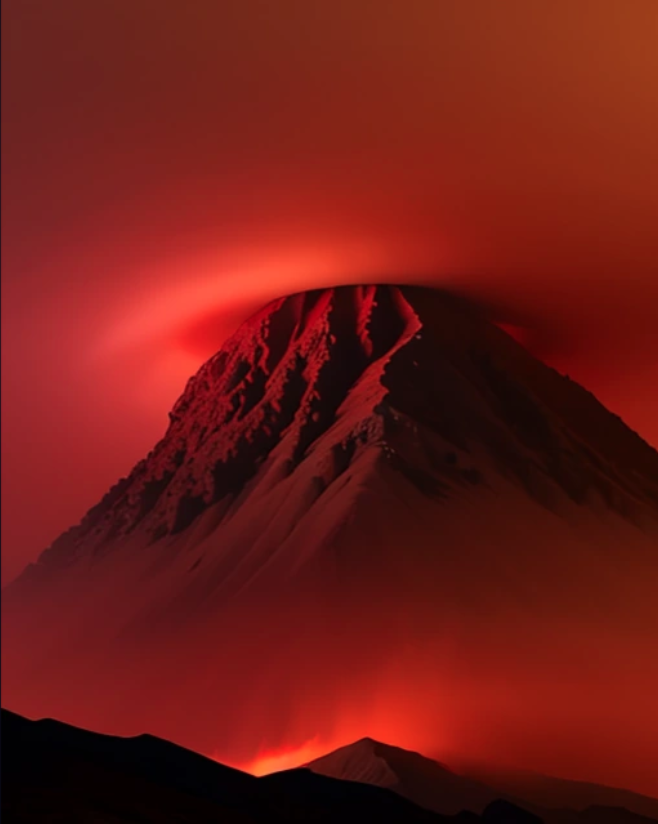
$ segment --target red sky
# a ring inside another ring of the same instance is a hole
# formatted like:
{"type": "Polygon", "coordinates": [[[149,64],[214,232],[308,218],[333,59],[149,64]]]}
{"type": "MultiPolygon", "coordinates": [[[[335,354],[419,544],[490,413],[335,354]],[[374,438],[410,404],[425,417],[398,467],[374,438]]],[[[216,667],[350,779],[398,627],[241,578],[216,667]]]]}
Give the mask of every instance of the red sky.
{"type": "Polygon", "coordinates": [[[329,283],[384,279],[458,286],[499,306],[498,319],[528,325],[530,347],[589,387],[653,445],[658,444],[658,13],[655,0],[572,2],[508,0],[480,4],[449,0],[281,0],[196,0],[192,3],[143,0],[4,0],[2,14],[2,435],[2,574],[5,581],[85,512],[164,433],[168,410],[189,376],[248,312],[275,295],[329,283]]]}

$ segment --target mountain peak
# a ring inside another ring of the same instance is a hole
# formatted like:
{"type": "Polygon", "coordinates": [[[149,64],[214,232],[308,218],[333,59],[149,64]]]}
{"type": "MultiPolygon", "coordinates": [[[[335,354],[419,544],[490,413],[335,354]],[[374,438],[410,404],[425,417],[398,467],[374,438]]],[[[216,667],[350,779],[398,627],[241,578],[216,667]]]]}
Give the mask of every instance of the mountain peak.
{"type": "Polygon", "coordinates": [[[490,802],[499,797],[494,791],[482,784],[457,775],[444,765],[413,751],[390,745],[366,737],[336,750],[307,764],[308,768],[317,773],[335,778],[373,784],[393,790],[426,808],[445,814],[455,814],[463,810],[481,813],[490,802]]]}
{"type": "Polygon", "coordinates": [[[82,544],[98,546],[140,529],[153,540],[185,531],[209,507],[220,503],[230,515],[245,488],[260,471],[276,462],[269,482],[289,476],[324,440],[326,454],[314,482],[318,496],[344,472],[360,449],[377,447],[381,458],[428,494],[442,494],[450,485],[487,483],[481,470],[468,458],[474,447],[482,447],[532,495],[550,507],[552,496],[546,476],[572,500],[581,504],[594,495],[630,519],[642,518],[658,501],[658,455],[584,390],[543,365],[467,303],[447,293],[418,287],[373,285],[321,289],[275,300],[248,320],[191,379],[170,413],[170,424],[162,441],[85,518],[42,555],[41,565],[68,563],[82,544]],[[433,432],[432,441],[418,432],[419,427],[433,432]]]}
{"type": "MultiPolygon", "coordinates": [[[[332,757],[339,754],[344,755],[357,752],[362,753],[367,753],[377,758],[390,759],[400,759],[428,761],[427,757],[416,751],[407,749],[380,741],[368,736],[365,736],[334,751],[326,757],[332,757]]],[[[452,772],[448,767],[435,760],[431,762],[447,772],[452,772]]],[[[316,759],[315,763],[321,759],[316,759]]]]}

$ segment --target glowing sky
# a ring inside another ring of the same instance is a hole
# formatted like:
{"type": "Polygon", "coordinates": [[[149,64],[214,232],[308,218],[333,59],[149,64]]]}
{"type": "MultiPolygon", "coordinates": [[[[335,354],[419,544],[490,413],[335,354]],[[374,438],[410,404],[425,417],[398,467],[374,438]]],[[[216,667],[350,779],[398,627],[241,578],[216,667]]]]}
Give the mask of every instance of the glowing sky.
{"type": "Polygon", "coordinates": [[[280,0],[199,0],[189,3],[150,0],[4,0],[2,13],[3,577],[9,577],[80,516],[149,449],[165,428],[167,411],[189,375],[251,309],[279,294],[320,284],[380,279],[457,285],[499,306],[498,318],[529,325],[529,344],[542,356],[583,382],[652,444],[658,444],[658,10],[655,0],[466,3],[461,0],[280,0]]]}

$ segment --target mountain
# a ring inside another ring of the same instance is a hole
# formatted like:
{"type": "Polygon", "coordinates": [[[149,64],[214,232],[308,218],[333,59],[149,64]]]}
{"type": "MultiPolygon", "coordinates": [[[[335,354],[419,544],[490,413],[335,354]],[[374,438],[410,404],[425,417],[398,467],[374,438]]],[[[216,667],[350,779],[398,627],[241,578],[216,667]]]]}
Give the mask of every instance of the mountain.
{"type": "Polygon", "coordinates": [[[477,782],[485,782],[498,796],[519,798],[537,807],[569,808],[583,813],[592,808],[625,809],[641,816],[658,820],[658,800],[617,788],[592,784],[588,782],[567,780],[515,768],[487,765],[459,764],[459,773],[477,782]]]}
{"type": "Polygon", "coordinates": [[[32,716],[49,715],[108,733],[133,734],[146,730],[237,765],[250,764],[259,753],[293,749],[315,738],[324,749],[369,735],[415,746],[522,763],[529,767],[658,794],[657,656],[658,454],[581,387],[542,364],[471,306],[442,292],[409,287],[367,286],[320,290],[279,299],[254,316],[193,376],[171,413],[167,432],[149,455],[73,528],[63,535],[3,593],[3,701],[14,710],[32,716]]]}
{"type": "Polygon", "coordinates": [[[313,776],[314,794],[309,796],[303,771],[265,780],[234,770],[147,734],[134,738],[119,738],[92,733],[51,720],[31,721],[2,709],[2,820],[8,823],[50,821],[139,822],[201,824],[220,821],[230,824],[286,824],[294,822],[350,822],[380,820],[426,824],[439,824],[450,820],[422,809],[383,789],[313,776]]]}
{"type": "MultiPolygon", "coordinates": [[[[2,737],[2,819],[10,824],[60,820],[112,823],[141,821],[145,822],[201,824],[219,821],[238,824],[281,824],[311,822],[318,824],[382,821],[404,824],[542,824],[542,818],[508,801],[499,798],[486,805],[481,816],[463,811],[454,816],[439,815],[384,787],[317,774],[305,768],[256,778],[149,735],[125,738],[97,734],[48,719],[34,722],[3,709],[0,721],[2,737]]],[[[624,810],[590,810],[587,818],[576,816],[573,824],[649,824],[651,819],[630,815],[624,810]]],[[[379,745],[387,756],[396,749],[379,745]]],[[[442,790],[437,784],[435,800],[442,790]]]]}
{"type": "Polygon", "coordinates": [[[548,824],[583,824],[588,821],[628,823],[658,820],[658,800],[608,787],[568,781],[536,775],[533,782],[528,775],[523,782],[511,772],[480,769],[480,774],[492,778],[491,785],[464,772],[456,772],[445,765],[417,753],[366,738],[320,757],[305,765],[313,772],[338,779],[366,783],[391,790],[427,809],[446,815],[452,815],[463,810],[481,814],[502,802],[535,814],[548,824]]]}

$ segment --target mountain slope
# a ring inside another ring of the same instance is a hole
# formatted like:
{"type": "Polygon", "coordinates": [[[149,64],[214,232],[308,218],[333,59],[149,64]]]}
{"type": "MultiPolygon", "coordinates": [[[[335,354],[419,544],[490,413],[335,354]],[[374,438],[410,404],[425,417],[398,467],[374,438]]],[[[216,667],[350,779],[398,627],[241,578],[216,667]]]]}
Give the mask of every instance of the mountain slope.
{"type": "Polygon", "coordinates": [[[653,697],[658,690],[657,635],[658,455],[583,389],[544,366],[508,336],[449,295],[405,287],[343,287],[277,300],[246,323],[189,383],[173,410],[168,430],[151,454],[3,593],[3,688],[8,705],[27,714],[49,714],[97,729],[127,733],[146,729],[238,764],[248,762],[263,745],[275,750],[316,737],[328,744],[365,735],[518,760],[543,771],[579,773],[609,783],[658,792],[651,765],[658,756],[653,697]]]}
{"type": "Polygon", "coordinates": [[[535,775],[533,781],[501,772],[493,773],[491,785],[484,779],[475,779],[467,772],[455,772],[446,766],[417,753],[365,738],[312,761],[306,766],[314,772],[342,780],[362,782],[389,789],[427,809],[450,815],[462,809],[480,813],[501,801],[522,808],[538,816],[548,824],[575,824],[589,820],[632,822],[637,818],[644,821],[658,820],[658,801],[622,790],[579,782],[572,782],[535,775]]]}

